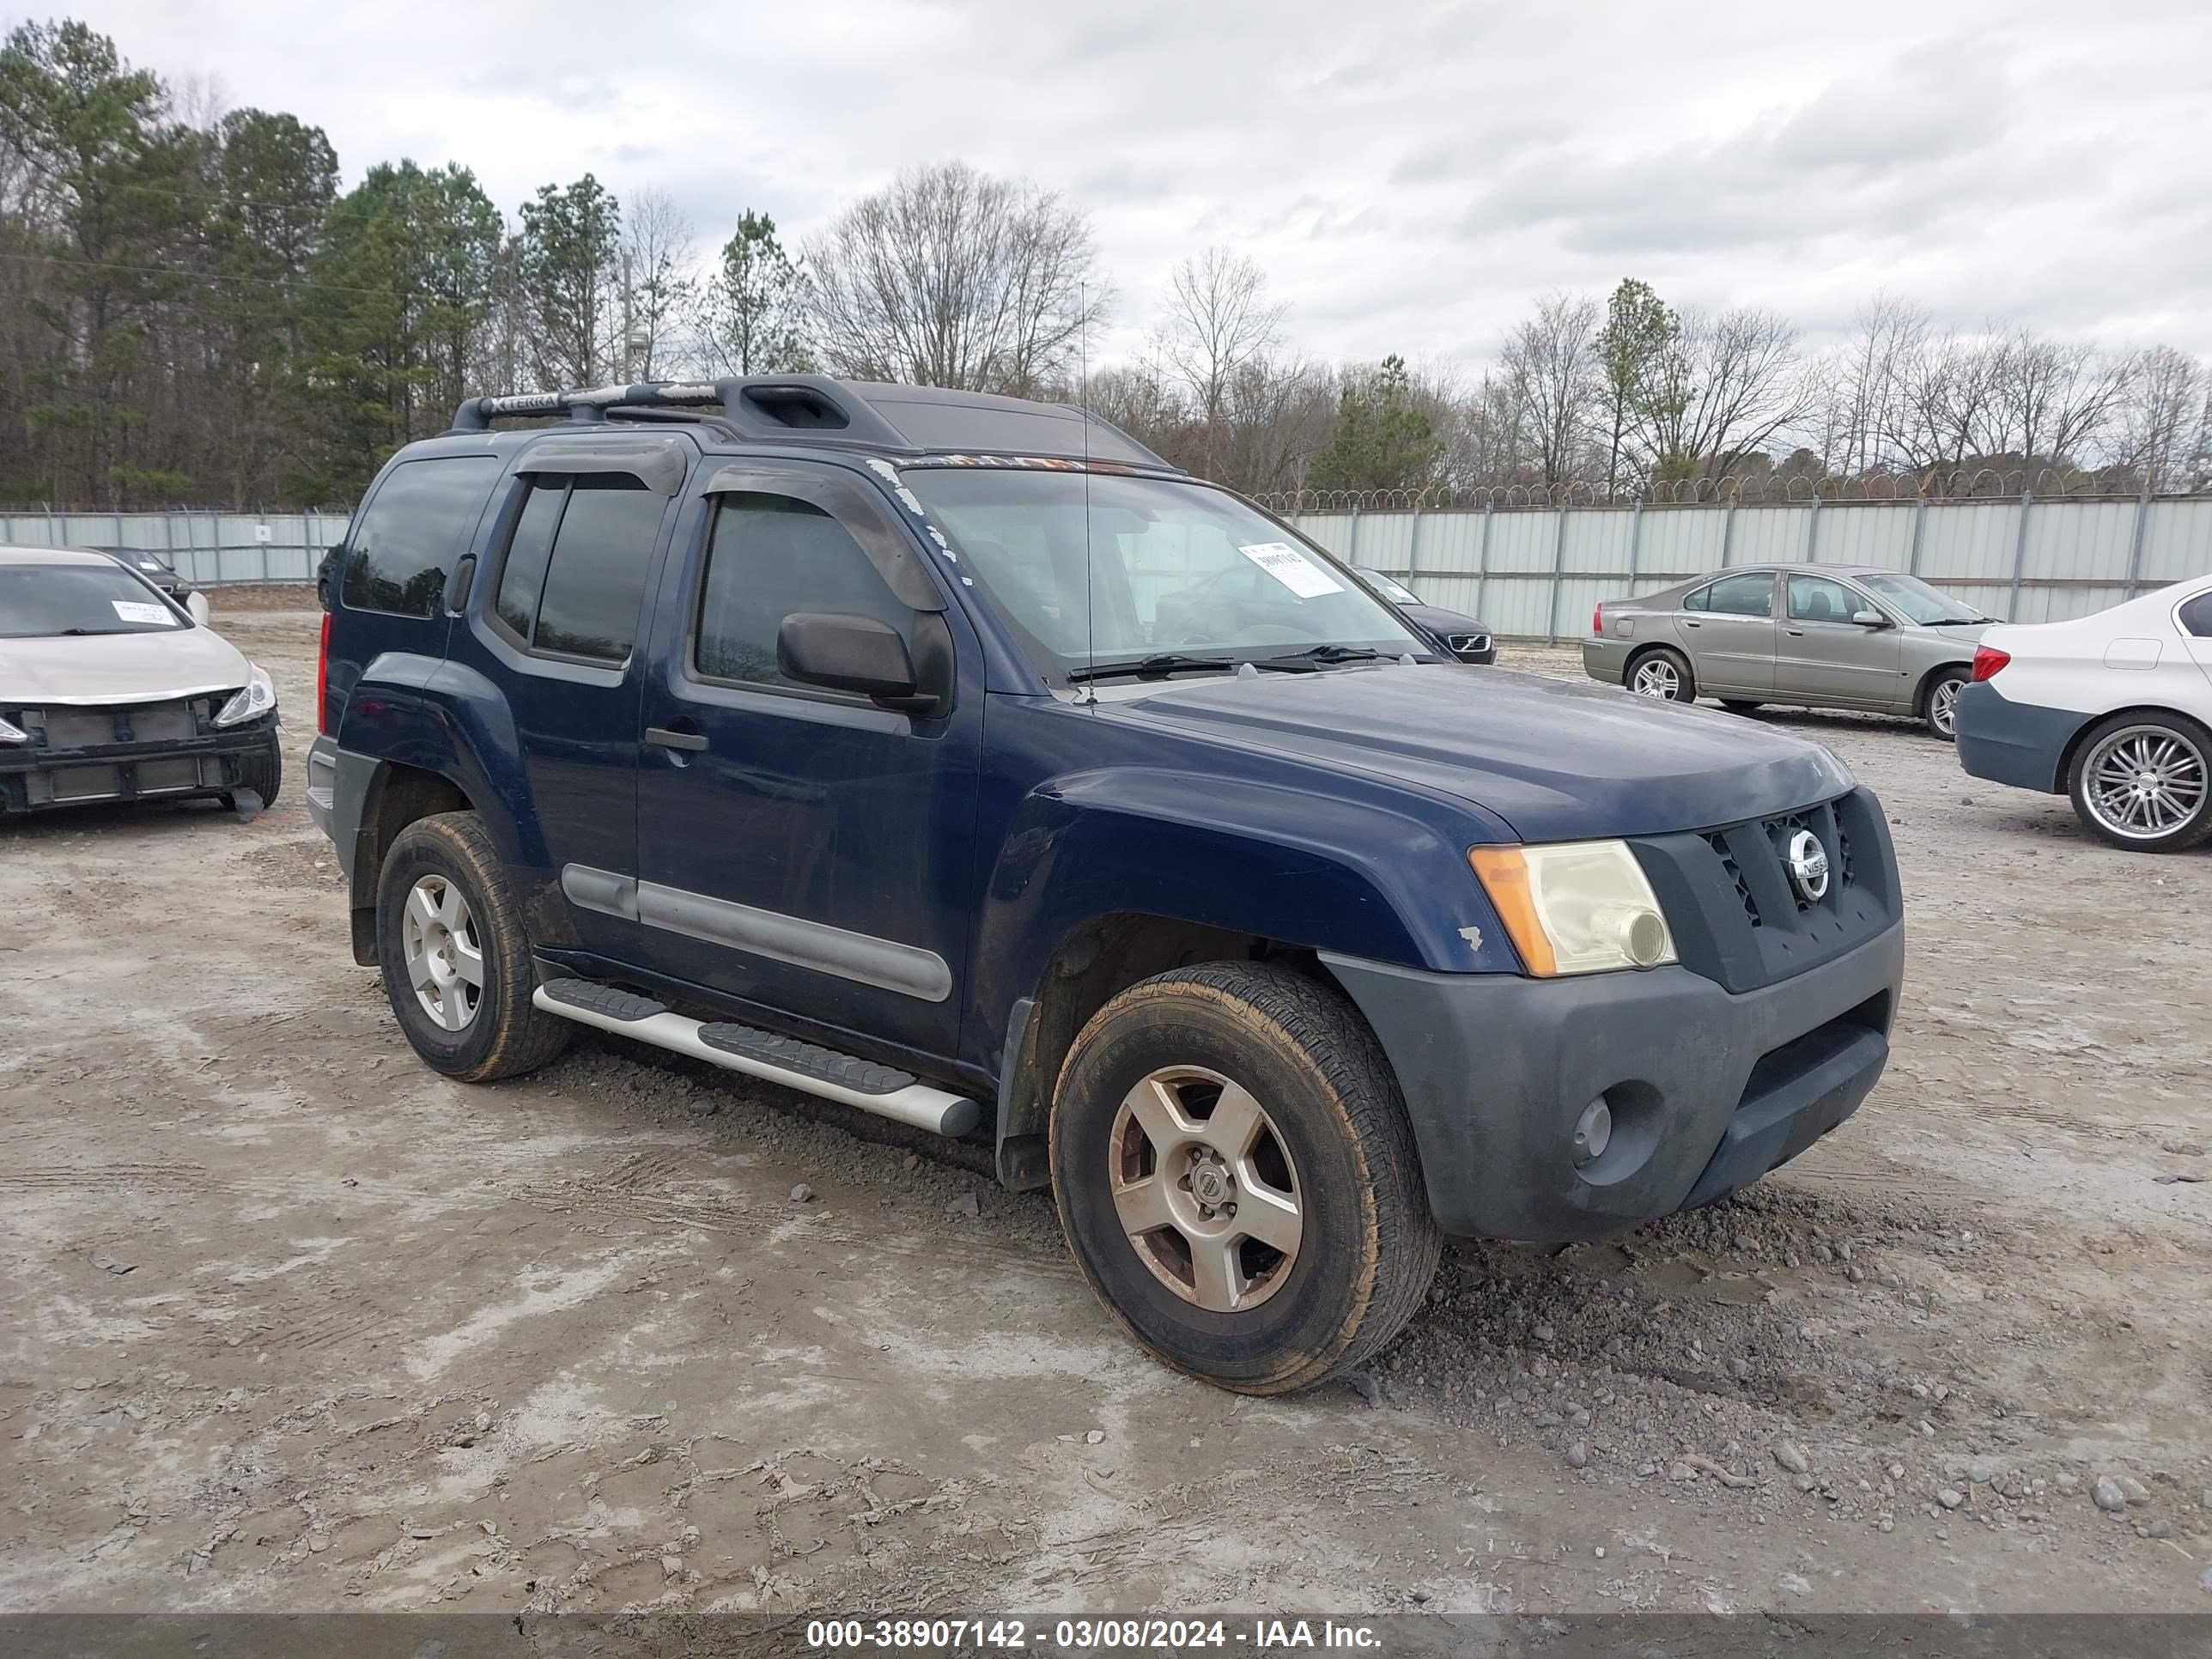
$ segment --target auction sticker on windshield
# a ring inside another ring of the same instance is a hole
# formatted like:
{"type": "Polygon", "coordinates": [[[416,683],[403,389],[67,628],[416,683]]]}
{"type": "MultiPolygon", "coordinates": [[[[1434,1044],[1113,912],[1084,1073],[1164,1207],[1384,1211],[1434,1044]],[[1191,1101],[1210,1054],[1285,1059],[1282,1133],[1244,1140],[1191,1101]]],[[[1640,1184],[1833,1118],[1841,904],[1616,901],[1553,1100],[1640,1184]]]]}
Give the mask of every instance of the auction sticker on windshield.
{"type": "Polygon", "coordinates": [[[1297,596],[1307,599],[1344,591],[1342,585],[1291,544],[1278,542],[1241,545],[1238,550],[1297,596]]]}
{"type": "Polygon", "coordinates": [[[111,605],[120,620],[131,623],[162,626],[173,625],[174,617],[164,607],[156,604],[112,599],[111,605]]]}

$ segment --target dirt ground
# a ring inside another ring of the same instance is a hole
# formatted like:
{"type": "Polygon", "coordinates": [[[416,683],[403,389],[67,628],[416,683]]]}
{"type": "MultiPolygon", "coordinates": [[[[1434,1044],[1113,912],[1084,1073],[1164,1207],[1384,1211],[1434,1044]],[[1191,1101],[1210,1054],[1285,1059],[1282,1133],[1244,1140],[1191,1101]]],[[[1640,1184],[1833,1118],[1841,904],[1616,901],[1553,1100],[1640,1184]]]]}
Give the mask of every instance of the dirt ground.
{"type": "MultiPolygon", "coordinates": [[[[2205,956],[2212,857],[2126,855],[2088,842],[2065,805],[1966,780],[1948,749],[1899,721],[1775,716],[1838,751],[1887,803],[1909,890],[1910,977],[1890,1071],[1856,1120],[1755,1189],[1702,1213],[1559,1255],[1486,1243],[1452,1247],[1425,1313],[1368,1374],[1297,1399],[1246,1401],[1164,1372],[1122,1341],[1072,1269],[1045,1199],[1001,1194],[963,1151],[589,1032],[546,1073],[495,1088],[447,1084],[412,1059],[371,972],[351,964],[337,871],[301,802],[318,617],[257,607],[216,620],[276,675],[289,718],[285,796],[250,825],[216,808],[82,812],[0,825],[0,1609],[978,1610],[2203,1609],[2212,1605],[2211,1026],[2205,956]]],[[[1573,673],[1571,653],[1518,651],[1516,665],[1573,673]]]]}

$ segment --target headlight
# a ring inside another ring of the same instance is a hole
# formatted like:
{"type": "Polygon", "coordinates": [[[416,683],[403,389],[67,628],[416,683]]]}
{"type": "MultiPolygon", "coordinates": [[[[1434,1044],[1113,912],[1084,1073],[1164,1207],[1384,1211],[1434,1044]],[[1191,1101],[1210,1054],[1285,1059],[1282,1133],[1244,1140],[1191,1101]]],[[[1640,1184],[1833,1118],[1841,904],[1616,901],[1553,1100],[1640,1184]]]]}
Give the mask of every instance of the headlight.
{"type": "Polygon", "coordinates": [[[28,735],[23,730],[3,718],[0,718],[0,744],[11,744],[28,742],[28,735]]]}
{"type": "Polygon", "coordinates": [[[276,705],[276,696],[270,678],[257,665],[249,664],[250,676],[248,684],[232,697],[215,716],[213,723],[218,726],[227,726],[255,718],[273,709],[276,705]]]}
{"type": "Polygon", "coordinates": [[[1645,875],[1626,842],[1603,841],[1565,844],[1480,846],[1470,850],[1469,860],[1531,975],[1543,977],[1659,965],[1677,959],[1668,928],[1645,875]]]}

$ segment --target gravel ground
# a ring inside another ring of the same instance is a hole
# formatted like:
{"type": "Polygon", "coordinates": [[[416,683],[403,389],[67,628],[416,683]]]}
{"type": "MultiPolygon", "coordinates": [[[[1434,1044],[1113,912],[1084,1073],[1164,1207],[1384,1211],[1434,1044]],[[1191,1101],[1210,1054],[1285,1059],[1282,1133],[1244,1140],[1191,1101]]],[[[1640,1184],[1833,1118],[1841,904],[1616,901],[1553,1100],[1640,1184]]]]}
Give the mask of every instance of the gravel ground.
{"type": "MultiPolygon", "coordinates": [[[[2212,1439],[2207,1431],[2212,1044],[2203,951],[2212,858],[2126,855],[2088,842],[2065,805],[1965,780],[1948,748],[1896,720],[1772,715],[1838,752],[1887,804],[1910,895],[1910,978],[1889,1073],[1854,1121],[1758,1188],[1697,1215],[1556,1255],[1500,1244],[1455,1246],[1421,1317],[1354,1385],[1274,1402],[1239,1400],[1163,1371],[1121,1341],[1068,1263],[1048,1202],[999,1192],[974,1157],[740,1079],[590,1035],[535,1078],[474,1090],[434,1078],[407,1052],[373,975],[349,963],[337,872],[299,801],[317,616],[240,607],[217,622],[275,673],[293,719],[286,797],[251,825],[212,807],[76,813],[0,825],[0,1609],[2182,1609],[2212,1607],[2212,1439]]],[[[1571,653],[1521,649],[1512,666],[1573,674],[1571,653]]]]}

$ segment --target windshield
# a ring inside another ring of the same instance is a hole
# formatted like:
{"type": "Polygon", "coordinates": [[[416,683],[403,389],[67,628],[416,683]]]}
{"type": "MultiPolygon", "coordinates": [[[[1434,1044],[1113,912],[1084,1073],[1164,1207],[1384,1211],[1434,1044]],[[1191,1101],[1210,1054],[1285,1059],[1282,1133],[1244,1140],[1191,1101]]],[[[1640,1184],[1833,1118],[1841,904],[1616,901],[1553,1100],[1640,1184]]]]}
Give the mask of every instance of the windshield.
{"type": "Polygon", "coordinates": [[[0,639],[155,632],[190,626],[186,617],[146,584],[119,568],[71,565],[0,566],[0,639]]]}
{"type": "Polygon", "coordinates": [[[1356,567],[1358,573],[1386,598],[1399,605],[1421,605],[1425,603],[1411,590],[1380,571],[1364,567],[1356,567]]]}
{"type": "Polygon", "coordinates": [[[1905,574],[1874,574],[1857,576],[1860,584],[1915,624],[1928,625],[1947,622],[1972,623],[1992,620],[1973,608],[1960,604],[1916,578],[1905,574]]]}
{"type": "Polygon", "coordinates": [[[989,468],[908,467],[901,477],[954,544],[963,564],[1047,678],[1058,682],[1089,666],[1170,653],[1233,660],[1263,659],[1333,646],[1393,656],[1429,649],[1341,567],[1226,492],[1192,483],[1116,475],[989,468]]]}

